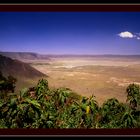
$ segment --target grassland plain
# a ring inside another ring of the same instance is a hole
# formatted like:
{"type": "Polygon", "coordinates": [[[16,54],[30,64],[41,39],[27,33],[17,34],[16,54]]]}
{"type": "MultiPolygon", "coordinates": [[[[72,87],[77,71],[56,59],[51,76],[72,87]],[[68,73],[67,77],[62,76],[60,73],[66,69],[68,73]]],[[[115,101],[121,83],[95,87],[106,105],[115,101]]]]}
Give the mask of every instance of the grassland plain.
{"type": "Polygon", "coordinates": [[[41,60],[37,61],[37,60],[30,61],[30,65],[48,76],[47,81],[48,79],[49,85],[50,87],[54,88],[63,87],[67,87],[71,89],[75,92],[81,95],[89,97],[93,94],[96,98],[99,104],[101,104],[106,100],[112,97],[116,97],[119,101],[124,102],[126,101],[126,93],[125,91],[127,86],[131,83],[135,83],[140,84],[140,57],[128,57],[130,56],[124,57],[72,57],[68,56],[70,57],[65,56],[61,57],[54,57],[52,56],[50,60],[41,60]]]}

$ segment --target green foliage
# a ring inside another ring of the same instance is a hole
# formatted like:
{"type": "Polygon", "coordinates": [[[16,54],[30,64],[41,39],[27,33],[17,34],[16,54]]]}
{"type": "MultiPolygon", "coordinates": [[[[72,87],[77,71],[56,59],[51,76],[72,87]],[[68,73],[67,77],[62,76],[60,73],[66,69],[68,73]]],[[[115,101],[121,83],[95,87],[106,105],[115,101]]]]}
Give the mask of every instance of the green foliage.
{"type": "Polygon", "coordinates": [[[130,84],[127,88],[126,90],[127,94],[127,101],[129,101],[129,103],[132,109],[136,109],[140,107],[140,89],[139,85],[135,84],[130,84]]]}
{"type": "Polygon", "coordinates": [[[39,80],[39,81],[36,87],[36,94],[39,95],[47,93],[48,89],[49,89],[48,85],[48,81],[43,79],[39,80]]]}
{"type": "Polygon", "coordinates": [[[1,70],[0,73],[0,98],[3,98],[8,95],[6,94],[11,92],[14,93],[15,88],[15,84],[17,80],[15,80],[17,79],[12,76],[10,74],[7,78],[2,75],[1,70]]]}
{"type": "MultiPolygon", "coordinates": [[[[126,90],[128,94],[127,97],[127,101],[130,101],[130,104],[124,103],[120,103],[117,99],[113,98],[109,99],[103,103],[103,106],[99,107],[98,103],[93,95],[89,97],[83,97],[78,95],[69,89],[67,88],[60,88],[51,90],[48,86],[48,81],[42,78],[35,87],[27,88],[22,89],[18,94],[11,94],[7,96],[0,99],[0,128],[140,128],[140,112],[138,108],[139,102],[139,86],[132,84],[128,86],[126,90]],[[131,105],[136,99],[136,104],[131,105]]],[[[8,77],[9,81],[11,81],[13,77],[8,77]]],[[[4,80],[1,74],[0,78],[4,80]]],[[[1,81],[0,83],[4,83],[1,79],[1,81]]]]}

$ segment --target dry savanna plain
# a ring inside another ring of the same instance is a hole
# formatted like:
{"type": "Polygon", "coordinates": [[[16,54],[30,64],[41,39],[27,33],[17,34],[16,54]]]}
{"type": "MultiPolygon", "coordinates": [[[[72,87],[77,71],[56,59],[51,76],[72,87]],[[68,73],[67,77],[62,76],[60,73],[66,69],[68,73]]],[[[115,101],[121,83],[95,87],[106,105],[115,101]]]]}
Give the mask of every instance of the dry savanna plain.
{"type": "Polygon", "coordinates": [[[115,56],[111,55],[107,56],[69,56],[66,55],[62,56],[50,56],[50,59],[46,60],[32,60],[28,61],[29,64],[36,69],[45,74],[48,75],[47,79],[51,88],[54,88],[65,87],[69,88],[78,94],[89,97],[89,96],[94,95],[96,100],[100,105],[106,100],[114,97],[120,101],[123,102],[127,101],[126,100],[126,87],[131,83],[133,83],[140,84],[140,56],[115,56]]]}

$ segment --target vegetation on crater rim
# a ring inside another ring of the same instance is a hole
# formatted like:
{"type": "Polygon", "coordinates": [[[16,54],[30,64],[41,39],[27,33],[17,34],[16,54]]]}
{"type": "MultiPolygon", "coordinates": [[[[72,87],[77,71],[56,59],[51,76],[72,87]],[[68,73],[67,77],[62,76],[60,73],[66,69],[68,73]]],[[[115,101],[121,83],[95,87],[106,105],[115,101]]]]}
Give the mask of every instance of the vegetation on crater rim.
{"type": "Polygon", "coordinates": [[[1,73],[0,76],[0,128],[140,128],[140,87],[136,84],[131,84],[126,88],[127,98],[126,103],[119,102],[116,98],[112,98],[107,100],[100,106],[96,100],[94,94],[88,98],[83,96],[78,95],[68,88],[50,89],[48,85],[48,81],[44,79],[40,79],[35,87],[21,89],[19,93],[12,93],[14,91],[16,80],[14,77],[10,76],[6,78],[1,73]]]}

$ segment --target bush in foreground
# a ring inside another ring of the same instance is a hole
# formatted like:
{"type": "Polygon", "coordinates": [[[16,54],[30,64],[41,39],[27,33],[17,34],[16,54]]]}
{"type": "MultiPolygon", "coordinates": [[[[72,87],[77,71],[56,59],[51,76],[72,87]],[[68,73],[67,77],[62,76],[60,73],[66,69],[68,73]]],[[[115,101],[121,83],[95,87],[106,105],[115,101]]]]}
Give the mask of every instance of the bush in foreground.
{"type": "Polygon", "coordinates": [[[109,99],[102,104],[101,108],[93,95],[89,98],[80,96],[75,93],[67,88],[60,88],[51,90],[48,86],[48,81],[44,79],[40,79],[36,87],[26,88],[21,90],[19,94],[14,94],[10,95],[5,98],[0,99],[0,128],[140,128],[140,112],[138,107],[139,105],[139,98],[140,94],[139,90],[140,90],[139,86],[134,84],[129,85],[126,90],[127,94],[127,103],[120,103],[117,99],[113,98],[109,99]]]}

